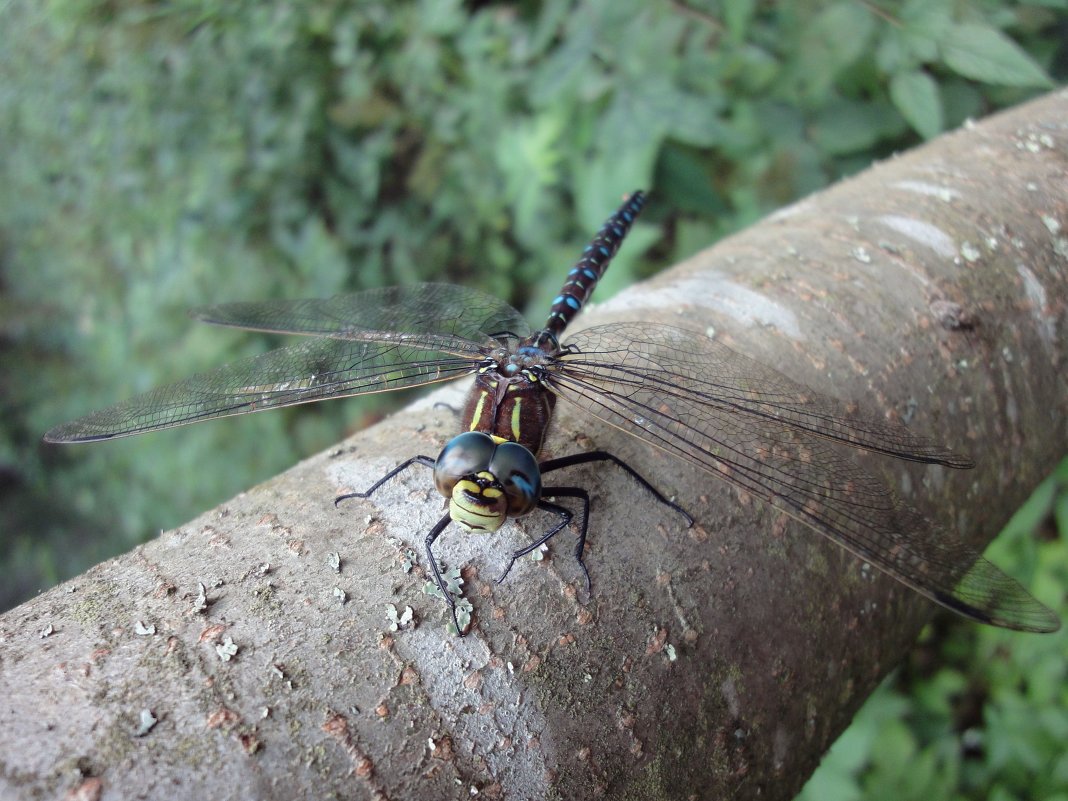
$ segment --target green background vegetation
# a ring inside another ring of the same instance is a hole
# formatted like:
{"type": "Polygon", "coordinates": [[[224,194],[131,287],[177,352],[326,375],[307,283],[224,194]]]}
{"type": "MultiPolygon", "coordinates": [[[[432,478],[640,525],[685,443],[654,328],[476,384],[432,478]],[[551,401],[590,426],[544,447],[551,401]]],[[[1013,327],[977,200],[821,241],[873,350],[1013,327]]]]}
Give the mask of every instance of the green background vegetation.
{"type": "MultiPolygon", "coordinates": [[[[184,310],[207,302],[313,296],[429,279],[480,285],[541,317],[564,271],[622,194],[641,186],[655,196],[597,297],[690,254],[782,205],[898,150],[1063,82],[1068,69],[1068,0],[1026,3],[940,0],[771,3],[752,0],[552,0],[542,3],[376,2],[16,1],[0,6],[0,404],[0,517],[5,607],[195,515],[342,437],[383,411],[385,399],[313,405],[89,447],[43,447],[39,435],[53,425],[156,385],[273,346],[273,339],[190,324],[184,310]]],[[[871,701],[808,788],[813,798],[1068,798],[1068,642],[1064,636],[1028,637],[943,620],[895,681],[871,701]]],[[[1065,523],[1064,475],[1039,497],[1014,536],[999,541],[997,558],[1048,600],[1064,597],[1067,558],[1062,533],[1037,544],[1033,532],[1048,518],[1065,523]]]]}

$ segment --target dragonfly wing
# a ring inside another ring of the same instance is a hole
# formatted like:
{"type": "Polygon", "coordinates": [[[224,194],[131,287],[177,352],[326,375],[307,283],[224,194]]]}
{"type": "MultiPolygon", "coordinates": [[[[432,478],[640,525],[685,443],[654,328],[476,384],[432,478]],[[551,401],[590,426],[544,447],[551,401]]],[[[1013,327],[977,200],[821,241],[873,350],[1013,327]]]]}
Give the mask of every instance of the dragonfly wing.
{"type": "Polygon", "coordinates": [[[816,392],[769,367],[743,355],[718,342],[687,330],[668,326],[631,323],[585,329],[567,341],[581,353],[566,357],[569,363],[581,363],[611,377],[621,385],[638,381],[663,393],[688,397],[699,405],[736,414],[758,429],[762,421],[778,421],[785,426],[855,447],[909,460],[961,468],[973,468],[973,461],[894,421],[867,416],[850,405],[816,392]]]}
{"type": "Polygon", "coordinates": [[[94,441],[142,433],[215,418],[248,413],[326,399],[381,392],[444,381],[472,372],[482,352],[471,342],[466,356],[448,355],[439,351],[397,342],[365,342],[319,337],[238,361],[150,391],[50,430],[44,440],[52,442],[94,441]]]}
{"type": "Polygon", "coordinates": [[[477,289],[446,284],[425,283],[406,286],[375,289],[323,299],[281,300],[230,303],[201,307],[190,312],[195,318],[215,324],[269,332],[305,334],[366,341],[398,340],[398,335],[408,335],[410,342],[421,336],[454,337],[482,342],[506,331],[524,338],[529,332],[529,326],[519,312],[504,302],[477,289]]]}
{"type": "Polygon", "coordinates": [[[936,525],[902,503],[886,485],[857,465],[840,445],[845,444],[923,461],[963,466],[971,463],[896,424],[852,415],[841,403],[814,392],[706,337],[672,327],[635,324],[583,330],[567,342],[579,352],[564,352],[551,370],[548,385],[554,392],[606,422],[690,462],[766,501],[935,601],[975,619],[1000,626],[1033,631],[1053,631],[1060,625],[1055,615],[956,534],[936,525]]]}

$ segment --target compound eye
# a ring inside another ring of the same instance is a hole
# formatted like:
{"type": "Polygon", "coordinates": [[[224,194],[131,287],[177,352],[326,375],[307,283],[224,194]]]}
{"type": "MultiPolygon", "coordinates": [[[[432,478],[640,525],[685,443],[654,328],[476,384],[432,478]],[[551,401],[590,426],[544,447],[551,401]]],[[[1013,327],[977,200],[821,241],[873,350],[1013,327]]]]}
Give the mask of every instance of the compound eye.
{"type": "Polygon", "coordinates": [[[434,479],[436,487],[443,496],[450,499],[454,487],[459,480],[486,470],[497,447],[490,436],[481,432],[466,432],[455,437],[446,444],[436,460],[434,470],[434,479]]]}
{"type": "Polygon", "coordinates": [[[513,442],[499,444],[489,463],[489,471],[502,486],[508,501],[508,516],[524,516],[534,509],[541,497],[542,487],[540,471],[536,458],[526,447],[513,442]]]}

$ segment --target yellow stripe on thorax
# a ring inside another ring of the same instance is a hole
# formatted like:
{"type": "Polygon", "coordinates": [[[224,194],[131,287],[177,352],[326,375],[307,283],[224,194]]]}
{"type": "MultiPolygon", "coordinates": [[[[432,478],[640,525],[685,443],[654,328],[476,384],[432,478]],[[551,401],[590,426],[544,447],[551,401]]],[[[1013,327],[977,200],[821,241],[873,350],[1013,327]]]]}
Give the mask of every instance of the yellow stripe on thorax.
{"type": "Polygon", "coordinates": [[[514,441],[518,442],[520,439],[520,417],[521,399],[516,399],[513,406],[511,418],[511,430],[514,441]]]}
{"type": "Polygon", "coordinates": [[[486,391],[482,391],[479,396],[472,418],[471,425],[469,430],[473,431],[477,429],[481,419],[486,399],[489,393],[486,391]]]}

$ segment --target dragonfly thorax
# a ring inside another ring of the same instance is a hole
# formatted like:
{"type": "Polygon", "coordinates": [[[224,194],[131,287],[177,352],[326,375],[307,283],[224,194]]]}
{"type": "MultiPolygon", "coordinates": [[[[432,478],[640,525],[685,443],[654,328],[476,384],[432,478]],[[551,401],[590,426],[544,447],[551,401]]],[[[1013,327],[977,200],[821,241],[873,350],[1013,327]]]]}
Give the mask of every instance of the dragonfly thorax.
{"type": "Polygon", "coordinates": [[[535,508],[542,492],[540,472],[536,458],[527,448],[517,443],[501,440],[481,432],[471,431],[459,435],[446,444],[435,462],[434,479],[438,491],[449,500],[450,517],[464,528],[473,531],[495,532],[509,517],[525,515],[535,508]]]}
{"type": "Polygon", "coordinates": [[[545,365],[549,357],[543,352],[522,354],[517,351],[499,362],[487,360],[478,371],[463,412],[462,423],[463,430],[482,432],[498,439],[520,444],[536,456],[542,446],[555,403],[555,395],[545,387],[547,372],[545,365]]]}

